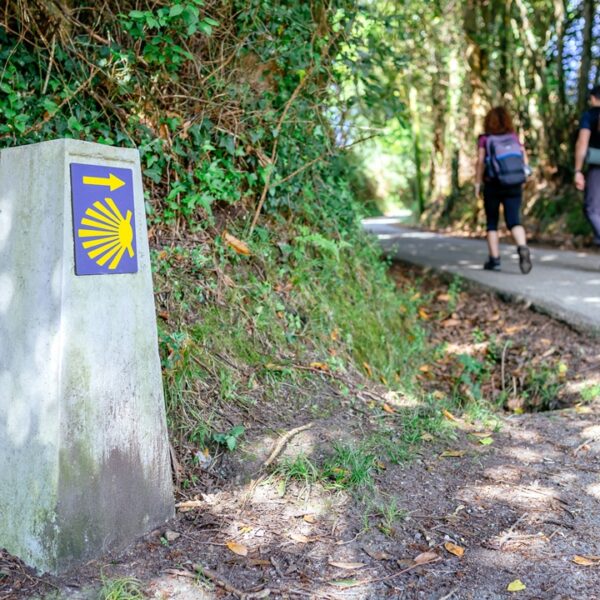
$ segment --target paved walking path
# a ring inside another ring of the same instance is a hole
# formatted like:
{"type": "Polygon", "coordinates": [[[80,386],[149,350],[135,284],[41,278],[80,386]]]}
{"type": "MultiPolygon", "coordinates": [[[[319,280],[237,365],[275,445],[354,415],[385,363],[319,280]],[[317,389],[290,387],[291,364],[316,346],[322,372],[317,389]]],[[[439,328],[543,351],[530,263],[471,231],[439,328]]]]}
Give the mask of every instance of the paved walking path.
{"type": "Polygon", "coordinates": [[[387,255],[395,259],[459,275],[514,299],[529,302],[536,308],[581,329],[600,331],[600,255],[586,252],[532,249],[533,269],[529,275],[523,276],[519,269],[515,246],[501,245],[502,272],[485,272],[482,267],[487,255],[487,247],[484,240],[465,239],[403,227],[397,219],[383,217],[364,220],[364,228],[377,236],[387,255]]]}

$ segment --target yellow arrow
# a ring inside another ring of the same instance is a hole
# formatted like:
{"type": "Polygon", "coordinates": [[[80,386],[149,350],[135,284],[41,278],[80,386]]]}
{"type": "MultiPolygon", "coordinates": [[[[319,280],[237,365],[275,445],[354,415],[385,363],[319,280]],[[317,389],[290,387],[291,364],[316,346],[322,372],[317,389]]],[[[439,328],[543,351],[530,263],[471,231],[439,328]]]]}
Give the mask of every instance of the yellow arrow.
{"type": "Polygon", "coordinates": [[[125,185],[125,182],[118,178],[114,174],[110,173],[108,178],[88,176],[83,176],[83,184],[87,185],[108,186],[112,192],[113,191],[125,185]]]}

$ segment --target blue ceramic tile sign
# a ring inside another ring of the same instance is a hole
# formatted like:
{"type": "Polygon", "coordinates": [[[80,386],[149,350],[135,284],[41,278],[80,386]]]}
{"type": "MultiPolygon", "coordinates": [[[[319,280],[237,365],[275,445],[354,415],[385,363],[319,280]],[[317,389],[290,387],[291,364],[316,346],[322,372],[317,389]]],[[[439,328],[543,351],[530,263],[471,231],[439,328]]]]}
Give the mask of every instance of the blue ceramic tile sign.
{"type": "Polygon", "coordinates": [[[75,275],[94,275],[136,273],[138,269],[135,230],[133,182],[132,170],[98,165],[71,163],[71,178],[73,221],[73,230],[75,250],[75,275]]]}

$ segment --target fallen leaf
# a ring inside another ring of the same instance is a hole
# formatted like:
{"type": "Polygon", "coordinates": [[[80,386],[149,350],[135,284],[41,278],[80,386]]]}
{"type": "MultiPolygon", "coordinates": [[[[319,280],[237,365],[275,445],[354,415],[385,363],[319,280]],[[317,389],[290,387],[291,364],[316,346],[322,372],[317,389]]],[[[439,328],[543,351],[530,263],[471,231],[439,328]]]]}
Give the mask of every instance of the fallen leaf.
{"type": "Polygon", "coordinates": [[[522,591],[526,589],[526,585],[518,579],[517,579],[513,581],[507,586],[507,591],[511,592],[515,592],[522,591]]]}
{"type": "Polygon", "coordinates": [[[445,549],[450,553],[457,556],[461,557],[464,555],[465,549],[451,542],[446,542],[444,545],[445,549]]]}
{"type": "Polygon", "coordinates": [[[386,403],[384,403],[382,408],[383,408],[384,411],[390,414],[395,414],[395,410],[390,406],[386,403]]]}
{"type": "Polygon", "coordinates": [[[330,339],[333,341],[337,341],[339,337],[339,331],[338,329],[334,329],[331,333],[330,335],[330,339]]]}
{"type": "Polygon", "coordinates": [[[375,460],[375,463],[374,463],[377,468],[381,470],[386,470],[387,467],[386,466],[384,462],[380,460],[375,460]]]}
{"type": "Polygon", "coordinates": [[[384,551],[374,550],[367,547],[363,547],[364,552],[370,557],[376,560],[390,560],[393,558],[384,551]]]}
{"type": "Polygon", "coordinates": [[[300,543],[308,543],[312,540],[306,536],[302,534],[296,533],[291,533],[290,535],[291,539],[300,543]]]}
{"type": "Polygon", "coordinates": [[[425,309],[421,308],[422,309],[419,309],[418,313],[422,320],[429,320],[430,318],[430,316],[425,309]]]}
{"type": "Polygon", "coordinates": [[[284,370],[284,367],[283,366],[272,363],[269,363],[265,364],[265,369],[270,370],[276,371],[280,371],[284,370]]]}
{"type": "Polygon", "coordinates": [[[552,347],[550,348],[540,356],[541,359],[546,358],[550,356],[556,352],[556,348],[554,347],[552,347]]]}
{"type": "Polygon", "coordinates": [[[354,562],[345,562],[329,561],[328,564],[335,567],[347,570],[351,570],[363,568],[365,565],[364,563],[354,562]]]}
{"type": "Polygon", "coordinates": [[[238,555],[243,556],[247,556],[248,552],[248,548],[245,546],[234,541],[230,541],[226,543],[226,544],[230,551],[238,555]]]}
{"type": "Polygon", "coordinates": [[[438,559],[440,557],[434,552],[429,551],[420,554],[414,558],[413,562],[416,564],[425,564],[433,561],[438,559]]]}
{"type": "Polygon", "coordinates": [[[437,297],[437,301],[442,302],[446,302],[450,301],[450,295],[446,293],[440,293],[437,297]]]}
{"type": "Polygon", "coordinates": [[[465,455],[465,451],[459,450],[446,450],[440,454],[440,457],[446,458],[449,457],[461,457],[465,455]]]}
{"type": "Polygon", "coordinates": [[[419,366],[419,371],[423,373],[427,373],[430,372],[431,368],[430,365],[426,364],[419,366]]]}
{"type": "Polygon", "coordinates": [[[363,366],[369,377],[372,377],[372,370],[370,366],[367,362],[363,362],[363,366]]]}
{"type": "Polygon", "coordinates": [[[397,558],[396,563],[402,570],[407,569],[414,568],[415,564],[414,560],[406,558],[401,558],[403,559],[398,559],[397,558]]]}
{"type": "Polygon", "coordinates": [[[445,320],[441,323],[444,328],[449,328],[454,327],[458,325],[462,322],[458,319],[452,318],[450,318],[445,320]]]}
{"type": "Polygon", "coordinates": [[[326,364],[321,362],[312,362],[309,367],[319,370],[324,371],[328,371],[330,367],[326,364]]]}
{"type": "Polygon", "coordinates": [[[308,523],[314,524],[317,520],[315,516],[312,514],[307,514],[303,516],[303,520],[308,523]]]}
{"type": "Polygon", "coordinates": [[[600,564],[600,557],[596,556],[584,556],[576,555],[572,558],[572,562],[579,565],[586,566],[594,566],[600,564]]]}
{"type": "Polygon", "coordinates": [[[244,255],[250,255],[251,252],[247,244],[243,241],[233,236],[226,231],[224,231],[222,236],[227,245],[231,247],[236,253],[244,255]]]}
{"type": "Polygon", "coordinates": [[[455,422],[460,422],[460,419],[456,417],[450,412],[446,409],[443,409],[442,412],[443,414],[446,418],[455,422]]]}
{"type": "Polygon", "coordinates": [[[202,507],[204,503],[200,500],[189,500],[191,501],[186,501],[176,504],[176,508],[180,510],[180,512],[186,512],[198,508],[202,507]]]}
{"type": "Polygon", "coordinates": [[[272,564],[269,560],[263,559],[251,559],[247,562],[252,566],[271,566],[272,564]]]}
{"type": "Polygon", "coordinates": [[[483,445],[489,445],[493,444],[494,440],[490,437],[486,437],[479,440],[479,443],[483,445]]]}
{"type": "Polygon", "coordinates": [[[426,432],[421,435],[421,440],[424,441],[429,442],[434,440],[434,436],[430,433],[426,432]]]}

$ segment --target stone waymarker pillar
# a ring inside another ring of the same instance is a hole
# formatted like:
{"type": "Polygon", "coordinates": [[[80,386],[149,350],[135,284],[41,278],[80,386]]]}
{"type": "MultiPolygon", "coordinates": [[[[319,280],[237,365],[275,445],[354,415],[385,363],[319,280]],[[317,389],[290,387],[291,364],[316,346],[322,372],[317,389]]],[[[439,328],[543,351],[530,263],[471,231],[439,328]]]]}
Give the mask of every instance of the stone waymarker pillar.
{"type": "Polygon", "coordinates": [[[120,548],[173,516],[173,497],[140,166],[138,151],[69,140],[58,140],[0,151],[0,546],[42,571],[59,572],[78,562],[120,548]]]}

